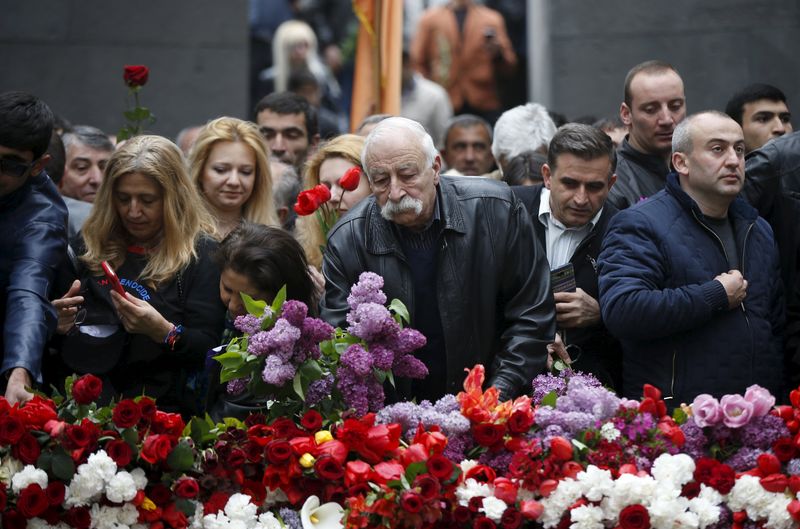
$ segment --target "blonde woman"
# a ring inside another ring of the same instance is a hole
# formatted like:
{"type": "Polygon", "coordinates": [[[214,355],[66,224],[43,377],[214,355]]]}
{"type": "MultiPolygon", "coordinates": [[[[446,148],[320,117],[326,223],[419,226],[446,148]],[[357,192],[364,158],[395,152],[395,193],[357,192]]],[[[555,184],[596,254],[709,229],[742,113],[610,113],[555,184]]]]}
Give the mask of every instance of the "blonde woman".
{"type": "MultiPolygon", "coordinates": [[[[351,191],[345,191],[338,182],[348,170],[354,167],[361,169],[361,153],[365,141],[363,137],[351,134],[343,134],[325,143],[307,160],[305,172],[305,189],[310,189],[319,184],[325,184],[331,192],[330,206],[343,215],[351,208],[371,193],[366,175],[362,174],[357,187],[351,191]]],[[[325,238],[316,216],[311,215],[298,218],[296,225],[296,236],[306,252],[309,263],[318,269],[321,268],[322,258],[321,247],[325,245],[325,238]]]]}
{"type": "Polygon", "coordinates": [[[240,224],[243,219],[260,224],[278,226],[278,219],[272,197],[272,181],[269,168],[267,147],[255,124],[232,117],[222,117],[209,122],[199,134],[190,152],[189,167],[191,177],[205,199],[209,209],[216,219],[217,239],[222,239],[240,224]]]}
{"type": "Polygon", "coordinates": [[[65,296],[54,302],[59,318],[58,333],[64,335],[61,351],[66,370],[93,373],[104,378],[105,397],[147,395],[157,398],[160,408],[187,414],[197,412],[195,395],[187,387],[188,375],[202,371],[206,351],[218,344],[223,329],[225,312],[217,291],[221,271],[211,257],[217,246],[213,238],[214,224],[195,186],[187,174],[181,152],[171,141],[158,136],[137,136],[127,141],[110,158],[94,207],[82,230],[82,236],[76,246],[75,279],[65,296]],[[103,260],[115,268],[124,296],[114,289],[114,282],[102,269],[103,260]]]}

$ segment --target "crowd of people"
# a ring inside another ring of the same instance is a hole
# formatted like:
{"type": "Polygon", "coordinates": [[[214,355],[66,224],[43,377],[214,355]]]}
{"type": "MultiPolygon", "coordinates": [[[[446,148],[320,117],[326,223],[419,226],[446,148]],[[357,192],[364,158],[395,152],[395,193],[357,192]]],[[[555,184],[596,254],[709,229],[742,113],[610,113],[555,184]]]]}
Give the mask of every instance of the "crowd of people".
{"type": "Polygon", "coordinates": [[[350,134],[325,131],[318,102],[292,90],[294,65],[311,66],[314,80],[332,82],[322,70],[310,35],[299,21],[275,37],[295,58],[280,62],[261,79],[275,85],[254,107],[254,122],[224,116],[184,130],[174,142],[156,135],[137,136],[120,143],[92,126],[69,126],[36,96],[22,92],[0,93],[0,308],[3,393],[12,404],[30,399],[32,388],[58,387],[69,373],[92,373],[104,379],[104,399],[145,393],[157,398],[160,408],[185,413],[236,414],[254,404],[226,397],[208,352],[234,336],[233,318],[245,313],[241,294],[270,303],[281,287],[333,326],[346,326],[348,291],[364,270],[382,275],[387,297],[401,299],[428,343],[417,354],[431,373],[425,381],[398,380],[394,399],[433,399],[459,390],[465,369],[481,362],[504,399],[529,392],[532,378],[548,369],[566,367],[592,373],[624,396],[638,398],[645,382],[659,387],[672,407],[702,394],[740,393],[756,383],[781,396],[800,378],[800,236],[800,133],[793,133],[786,96],[777,88],[758,83],[733,94],[724,111],[688,112],[682,77],[672,65],[654,59],[634,66],[625,78],[619,118],[568,121],[535,102],[502,111],[496,81],[517,62],[500,16],[465,0],[424,12],[406,60],[403,83],[437,95],[408,98],[414,111],[370,116],[350,134]],[[327,231],[315,215],[299,216],[294,206],[301,189],[326,186],[339,221],[327,231]],[[355,170],[362,174],[356,185],[343,185],[341,178],[355,170]]]}

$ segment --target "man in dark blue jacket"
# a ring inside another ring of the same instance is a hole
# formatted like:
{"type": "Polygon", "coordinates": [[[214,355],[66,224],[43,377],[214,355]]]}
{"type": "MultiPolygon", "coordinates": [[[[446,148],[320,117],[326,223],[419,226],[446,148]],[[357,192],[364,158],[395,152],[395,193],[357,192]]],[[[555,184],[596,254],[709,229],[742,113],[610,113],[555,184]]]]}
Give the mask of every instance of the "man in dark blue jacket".
{"type": "Polygon", "coordinates": [[[49,158],[46,154],[53,125],[53,114],[46,104],[32,95],[20,92],[0,93],[0,319],[3,329],[0,339],[1,364],[0,377],[6,398],[12,403],[28,400],[32,396],[26,389],[36,381],[41,382],[41,362],[45,344],[56,325],[56,314],[48,298],[56,269],[66,252],[67,210],[55,186],[43,170],[49,158]]]}
{"type": "Polygon", "coordinates": [[[669,175],[666,188],[639,205],[618,214],[611,223],[600,254],[600,305],[605,326],[623,343],[623,386],[627,397],[638,397],[645,382],[660,388],[673,406],[692,401],[699,393],[723,394],[743,392],[750,384],[758,384],[778,395],[783,390],[784,372],[781,339],[783,308],[777,250],[770,227],[753,208],[737,196],[744,183],[744,141],[741,127],[725,114],[712,111],[695,114],[680,124],[674,132],[672,162],[676,172],[669,175]]]}

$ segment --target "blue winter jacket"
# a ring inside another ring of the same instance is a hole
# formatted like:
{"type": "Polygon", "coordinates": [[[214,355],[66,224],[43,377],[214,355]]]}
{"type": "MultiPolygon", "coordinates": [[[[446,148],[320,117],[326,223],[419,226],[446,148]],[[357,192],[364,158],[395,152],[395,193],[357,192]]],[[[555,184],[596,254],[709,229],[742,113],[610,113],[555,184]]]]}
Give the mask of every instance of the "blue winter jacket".
{"type": "Polygon", "coordinates": [[[680,187],[676,173],[668,175],[666,188],[635,207],[621,212],[612,220],[599,257],[599,283],[602,317],[608,329],[623,344],[623,393],[632,398],[641,396],[643,383],[650,383],[661,389],[671,407],[691,402],[697,394],[709,393],[718,397],[730,393],[742,393],[751,384],[762,385],[777,395],[783,390],[784,372],[781,339],[784,316],[777,250],[771,229],[752,207],[738,198],[730,205],[729,212],[740,258],[740,271],[748,282],[746,299],[740,307],[729,310],[726,292],[716,276],[730,270],[721,240],[706,224],[698,206],[680,187]]]}
{"type": "Polygon", "coordinates": [[[30,177],[24,185],[10,194],[0,197],[0,321],[2,325],[2,336],[0,340],[0,350],[2,357],[1,374],[15,367],[24,367],[29,371],[33,379],[41,382],[41,360],[46,342],[56,326],[56,313],[48,299],[57,267],[62,262],[66,253],[66,241],[67,209],[56,188],[45,172],[30,177]]]}

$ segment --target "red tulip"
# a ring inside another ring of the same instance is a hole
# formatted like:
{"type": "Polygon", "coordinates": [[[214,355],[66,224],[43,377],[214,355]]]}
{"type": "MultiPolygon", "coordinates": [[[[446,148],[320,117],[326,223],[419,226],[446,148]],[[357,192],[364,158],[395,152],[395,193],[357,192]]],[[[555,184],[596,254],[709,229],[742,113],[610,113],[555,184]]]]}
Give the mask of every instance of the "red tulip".
{"type": "Polygon", "coordinates": [[[359,186],[361,175],[361,170],[358,166],[354,166],[346,171],[344,175],[340,178],[339,183],[340,187],[346,191],[351,191],[355,190],[359,186]]]}

